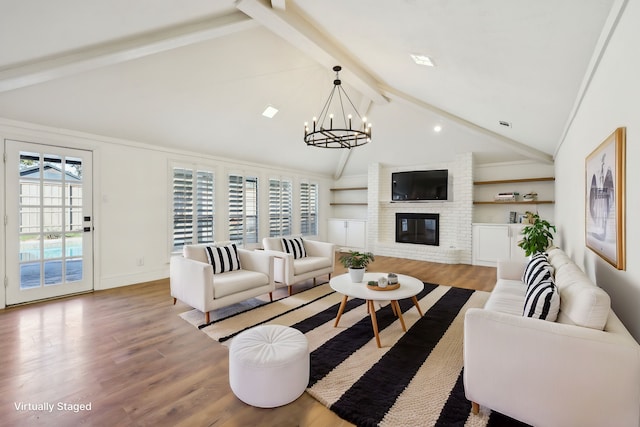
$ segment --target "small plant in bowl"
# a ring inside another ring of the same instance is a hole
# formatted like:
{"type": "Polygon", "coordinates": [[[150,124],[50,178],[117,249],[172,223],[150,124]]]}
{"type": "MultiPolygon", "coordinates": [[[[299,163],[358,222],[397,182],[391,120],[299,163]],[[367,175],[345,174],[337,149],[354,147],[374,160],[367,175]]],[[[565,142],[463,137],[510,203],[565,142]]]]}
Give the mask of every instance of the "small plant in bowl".
{"type": "Polygon", "coordinates": [[[349,269],[349,272],[353,283],[358,283],[362,282],[366,266],[375,260],[374,255],[370,252],[366,252],[350,251],[349,253],[341,256],[339,260],[344,267],[349,269]]]}

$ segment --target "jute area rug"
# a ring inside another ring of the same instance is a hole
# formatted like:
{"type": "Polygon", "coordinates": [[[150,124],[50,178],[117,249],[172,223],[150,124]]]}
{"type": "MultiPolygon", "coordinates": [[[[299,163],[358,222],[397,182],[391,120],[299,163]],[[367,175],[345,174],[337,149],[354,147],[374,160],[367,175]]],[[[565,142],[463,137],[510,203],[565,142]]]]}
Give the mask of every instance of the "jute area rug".
{"type": "Polygon", "coordinates": [[[260,324],[277,324],[293,327],[303,332],[309,341],[311,370],[307,392],[342,418],[359,426],[508,426],[520,424],[497,413],[483,409],[479,415],[471,415],[471,404],[465,398],[462,378],[463,358],[463,324],[465,311],[469,308],[483,306],[490,293],[428,284],[417,297],[424,316],[420,316],[410,299],[399,301],[408,332],[403,332],[399,321],[388,304],[375,304],[382,348],[377,348],[365,301],[350,298],[337,328],[333,326],[338,308],[343,296],[324,284],[289,297],[232,314],[203,326],[204,315],[196,310],[185,312],[180,316],[225,346],[240,332],[260,324]]]}

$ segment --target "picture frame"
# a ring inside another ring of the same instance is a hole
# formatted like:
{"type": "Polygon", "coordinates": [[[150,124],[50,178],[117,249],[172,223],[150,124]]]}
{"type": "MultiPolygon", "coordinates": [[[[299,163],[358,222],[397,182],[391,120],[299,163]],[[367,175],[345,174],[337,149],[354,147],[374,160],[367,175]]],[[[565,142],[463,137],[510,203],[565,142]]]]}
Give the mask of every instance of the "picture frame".
{"type": "Polygon", "coordinates": [[[626,228],[625,182],[626,178],[626,127],[619,127],[610,135],[591,153],[586,157],[585,164],[585,238],[586,246],[617,269],[625,270],[626,228]]]}

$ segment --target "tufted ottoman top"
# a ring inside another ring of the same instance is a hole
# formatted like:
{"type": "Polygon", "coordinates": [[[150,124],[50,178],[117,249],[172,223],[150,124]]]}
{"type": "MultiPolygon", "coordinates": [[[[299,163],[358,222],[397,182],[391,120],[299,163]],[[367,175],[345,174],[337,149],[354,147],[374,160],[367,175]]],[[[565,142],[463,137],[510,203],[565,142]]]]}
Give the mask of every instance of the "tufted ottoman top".
{"type": "Polygon", "coordinates": [[[276,367],[289,364],[295,360],[308,357],[308,343],[306,337],[296,329],[279,325],[261,325],[243,332],[233,339],[230,348],[230,352],[233,356],[236,363],[246,366],[276,367]]]}

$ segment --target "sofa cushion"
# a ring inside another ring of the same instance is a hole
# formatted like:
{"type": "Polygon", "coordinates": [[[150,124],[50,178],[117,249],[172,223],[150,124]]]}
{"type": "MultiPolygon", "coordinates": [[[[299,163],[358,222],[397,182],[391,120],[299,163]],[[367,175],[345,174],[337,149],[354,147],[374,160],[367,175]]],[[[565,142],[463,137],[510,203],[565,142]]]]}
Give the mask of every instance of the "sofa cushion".
{"type": "Polygon", "coordinates": [[[296,276],[313,271],[318,270],[332,266],[330,258],[320,257],[313,257],[309,256],[304,258],[298,259],[294,261],[294,273],[296,276]]]}
{"type": "Polygon", "coordinates": [[[550,276],[536,284],[528,287],[526,294],[523,312],[523,316],[544,320],[555,321],[558,315],[560,307],[560,296],[554,283],[550,276]]]}
{"type": "Polygon", "coordinates": [[[484,308],[488,310],[495,311],[502,313],[518,316],[522,316],[524,302],[525,298],[526,288],[520,280],[499,279],[497,282],[492,292],[490,297],[485,304],[484,308]]]}
{"type": "Polygon", "coordinates": [[[260,286],[269,284],[269,277],[263,273],[246,270],[236,270],[215,275],[214,282],[214,299],[218,299],[233,294],[252,289],[260,286]]]}
{"type": "Polygon", "coordinates": [[[183,254],[184,258],[185,258],[205,263],[209,263],[207,257],[205,250],[205,245],[183,245],[183,254]]]}
{"type": "Polygon", "coordinates": [[[558,318],[558,322],[573,324],[599,330],[603,330],[609,316],[610,308],[610,297],[603,289],[595,285],[577,265],[573,264],[567,264],[557,271],[556,278],[556,282],[558,286],[561,298],[560,314],[558,318]]]}
{"type": "Polygon", "coordinates": [[[206,246],[205,251],[208,261],[213,267],[213,273],[216,274],[223,273],[240,269],[240,264],[237,251],[237,246],[234,244],[223,246],[206,246]]]}
{"type": "Polygon", "coordinates": [[[289,254],[294,254],[294,259],[298,259],[303,258],[307,256],[302,237],[297,238],[282,238],[282,246],[285,252],[289,254]]]}

